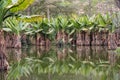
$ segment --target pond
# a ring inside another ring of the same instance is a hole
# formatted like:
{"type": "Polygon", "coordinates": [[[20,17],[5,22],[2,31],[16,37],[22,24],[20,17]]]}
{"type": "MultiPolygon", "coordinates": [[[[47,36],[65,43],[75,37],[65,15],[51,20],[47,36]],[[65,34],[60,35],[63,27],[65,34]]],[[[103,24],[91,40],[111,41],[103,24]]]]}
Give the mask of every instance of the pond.
{"type": "Polygon", "coordinates": [[[9,70],[5,72],[3,71],[0,72],[0,79],[3,80],[120,80],[120,60],[119,53],[117,53],[114,51],[108,51],[106,47],[95,47],[97,46],[91,47],[80,46],[78,47],[71,47],[65,46],[61,48],[62,47],[57,47],[53,46],[49,47],[39,46],[41,47],[37,47],[33,46],[35,47],[24,47],[21,49],[10,49],[10,48],[6,50],[7,56],[7,61],[9,62],[10,68],[9,70]]]}

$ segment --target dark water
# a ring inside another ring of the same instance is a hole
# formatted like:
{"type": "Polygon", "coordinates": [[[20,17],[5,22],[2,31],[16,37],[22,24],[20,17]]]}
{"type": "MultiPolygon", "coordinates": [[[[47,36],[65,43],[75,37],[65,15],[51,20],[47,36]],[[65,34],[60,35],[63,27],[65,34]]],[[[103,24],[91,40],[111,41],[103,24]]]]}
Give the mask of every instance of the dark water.
{"type": "Polygon", "coordinates": [[[109,51],[104,47],[69,47],[57,48],[54,46],[52,47],[25,47],[22,49],[8,49],[6,50],[7,56],[7,60],[9,63],[10,67],[9,71],[0,73],[0,80],[120,80],[120,59],[119,55],[120,53],[116,53],[115,51],[109,51]]]}

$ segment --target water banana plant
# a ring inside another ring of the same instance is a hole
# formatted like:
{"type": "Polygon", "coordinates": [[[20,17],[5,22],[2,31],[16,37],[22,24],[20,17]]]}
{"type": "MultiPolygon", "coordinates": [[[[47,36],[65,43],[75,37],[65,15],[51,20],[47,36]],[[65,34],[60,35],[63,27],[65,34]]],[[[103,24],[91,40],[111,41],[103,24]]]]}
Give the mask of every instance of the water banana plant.
{"type": "Polygon", "coordinates": [[[7,36],[6,39],[7,43],[10,43],[12,44],[7,44],[8,46],[6,47],[20,48],[21,48],[21,36],[24,35],[26,29],[29,25],[29,23],[24,23],[26,22],[19,21],[15,18],[8,18],[5,22],[4,20],[5,27],[2,29],[8,33],[6,36],[7,36]],[[10,36],[12,40],[11,41],[11,43],[10,41],[10,36]],[[12,34],[11,36],[9,35],[12,34]]]}
{"type": "Polygon", "coordinates": [[[0,37],[1,35],[0,40],[0,45],[1,47],[5,47],[4,33],[2,29],[3,23],[6,19],[13,16],[17,16],[18,18],[18,12],[22,10],[25,10],[28,6],[34,2],[34,0],[28,0],[30,1],[26,0],[0,0],[0,14],[1,12],[0,17],[0,37]]]}
{"type": "MultiPolygon", "coordinates": [[[[116,29],[118,29],[119,28],[115,26],[117,25],[114,25],[113,17],[110,17],[112,16],[108,14],[104,15],[98,14],[97,15],[93,15],[92,17],[87,16],[87,15],[76,18],[71,18],[63,16],[60,16],[56,18],[52,18],[48,20],[47,18],[44,18],[40,16],[36,16],[31,17],[31,19],[28,17],[20,17],[15,19],[19,22],[24,29],[24,25],[21,24],[23,23],[29,22],[31,24],[26,29],[19,33],[25,33],[25,35],[28,35],[31,43],[33,44],[40,45],[44,45],[52,43],[58,44],[60,46],[65,44],[65,45],[69,44],[81,46],[93,46],[91,45],[100,46],[108,46],[108,43],[110,39],[110,37],[107,37],[111,34],[114,34],[114,33],[116,29]],[[38,17],[38,19],[36,18],[38,17]],[[22,23],[21,22],[22,20],[22,23]]],[[[20,29],[16,29],[16,31],[13,30],[13,33],[18,34],[20,29]]],[[[11,30],[4,27],[3,30],[7,30],[9,31],[11,30]]],[[[12,22],[14,25],[16,21],[13,20],[12,22]]],[[[115,36],[116,35],[114,35],[114,39],[116,39],[115,36]]],[[[10,22],[12,21],[9,21],[6,23],[10,22]]],[[[7,19],[6,20],[7,22],[7,19]]]]}

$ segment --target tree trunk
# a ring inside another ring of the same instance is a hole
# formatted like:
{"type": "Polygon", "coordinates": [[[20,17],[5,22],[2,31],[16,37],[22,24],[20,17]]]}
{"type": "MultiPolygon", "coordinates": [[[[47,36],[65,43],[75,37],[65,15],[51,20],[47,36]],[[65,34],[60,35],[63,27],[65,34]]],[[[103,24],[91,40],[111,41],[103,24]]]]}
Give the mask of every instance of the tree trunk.
{"type": "Polygon", "coordinates": [[[83,37],[83,33],[79,32],[77,32],[77,36],[76,45],[81,46],[83,46],[83,42],[82,37],[83,37]]]}
{"type": "Polygon", "coordinates": [[[12,39],[12,35],[11,34],[7,32],[5,35],[5,42],[7,43],[6,46],[6,47],[10,48],[8,47],[11,47],[12,44],[13,46],[12,41],[13,43],[12,39]]]}
{"type": "Polygon", "coordinates": [[[14,40],[13,44],[13,48],[21,48],[21,36],[19,35],[14,34],[14,39],[12,40],[14,40]]]}
{"type": "Polygon", "coordinates": [[[4,50],[6,47],[4,36],[4,31],[2,30],[0,30],[0,48],[1,46],[4,50]]]}
{"type": "Polygon", "coordinates": [[[51,46],[50,45],[50,40],[47,38],[45,42],[46,42],[45,45],[47,47],[51,46]]]}
{"type": "Polygon", "coordinates": [[[117,7],[120,8],[120,0],[115,0],[117,7]]]}
{"type": "Polygon", "coordinates": [[[47,7],[47,17],[49,21],[50,19],[50,13],[49,4],[47,7]]]}
{"type": "Polygon", "coordinates": [[[41,35],[40,40],[40,46],[45,46],[46,45],[45,36],[46,35],[42,36],[44,35],[41,35]]]}
{"type": "Polygon", "coordinates": [[[101,45],[103,46],[107,46],[108,44],[108,32],[106,31],[102,31],[101,34],[101,45]]]}
{"type": "Polygon", "coordinates": [[[115,31],[115,35],[118,47],[120,44],[120,31],[119,33],[120,29],[118,29],[115,31]]]}
{"type": "Polygon", "coordinates": [[[90,37],[88,32],[85,32],[85,38],[84,42],[85,40],[84,45],[86,46],[90,46],[90,37]]]}
{"type": "Polygon", "coordinates": [[[22,35],[21,38],[21,44],[24,45],[28,45],[27,36],[28,35],[22,35]]]}
{"type": "Polygon", "coordinates": [[[35,45],[36,43],[35,36],[33,35],[34,36],[29,36],[29,38],[30,44],[35,45]]]}
{"type": "Polygon", "coordinates": [[[8,70],[9,66],[6,55],[5,54],[2,50],[1,48],[0,50],[0,71],[8,70]]]}
{"type": "Polygon", "coordinates": [[[73,46],[77,45],[76,44],[76,34],[71,34],[73,35],[68,36],[68,43],[69,43],[73,46]]]}
{"type": "Polygon", "coordinates": [[[41,37],[39,33],[36,33],[36,34],[35,38],[36,36],[36,40],[35,43],[36,41],[36,46],[40,46],[40,41],[41,37]]]}
{"type": "Polygon", "coordinates": [[[102,33],[98,32],[96,34],[96,46],[101,46],[101,34],[102,33]]]}
{"type": "Polygon", "coordinates": [[[115,34],[113,33],[109,33],[108,38],[108,49],[111,50],[115,50],[117,47],[115,36],[115,34]]]}
{"type": "Polygon", "coordinates": [[[96,38],[95,37],[96,33],[94,32],[92,32],[92,46],[95,46],[96,42],[96,38]]]}
{"type": "Polygon", "coordinates": [[[108,37],[109,33],[110,32],[106,31],[104,33],[104,39],[103,37],[104,41],[104,43],[103,41],[104,46],[108,46],[108,39],[109,35],[108,37]]]}
{"type": "Polygon", "coordinates": [[[56,37],[56,42],[57,46],[60,46],[58,47],[62,46],[63,42],[62,44],[62,31],[58,31],[56,37]]]}
{"type": "Polygon", "coordinates": [[[68,36],[63,30],[62,35],[63,44],[67,44],[68,42],[68,36]]]}
{"type": "Polygon", "coordinates": [[[15,52],[16,56],[15,57],[18,62],[21,61],[21,52],[22,54],[21,49],[17,48],[16,50],[15,48],[15,52]]]}
{"type": "Polygon", "coordinates": [[[5,56],[6,46],[4,36],[4,31],[2,30],[0,30],[0,70],[8,70],[9,66],[9,63],[8,65],[6,54],[5,56]]]}
{"type": "Polygon", "coordinates": [[[0,47],[0,72],[2,69],[2,71],[10,69],[9,68],[9,62],[8,64],[6,53],[5,54],[6,48],[4,47],[0,47]]]}

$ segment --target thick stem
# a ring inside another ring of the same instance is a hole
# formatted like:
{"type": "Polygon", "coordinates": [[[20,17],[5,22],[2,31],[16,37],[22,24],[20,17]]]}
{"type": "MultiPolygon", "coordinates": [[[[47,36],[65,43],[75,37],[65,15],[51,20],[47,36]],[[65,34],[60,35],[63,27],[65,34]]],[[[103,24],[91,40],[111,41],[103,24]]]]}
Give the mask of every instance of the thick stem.
{"type": "Polygon", "coordinates": [[[90,36],[88,32],[85,32],[85,41],[84,45],[86,46],[90,46],[90,36]]]}
{"type": "Polygon", "coordinates": [[[81,32],[77,32],[77,36],[76,45],[81,46],[83,45],[83,41],[82,43],[83,39],[82,41],[83,34],[81,32]]]}
{"type": "Polygon", "coordinates": [[[15,33],[14,38],[14,46],[12,47],[17,48],[21,48],[21,36],[20,35],[16,35],[15,33]]]}
{"type": "Polygon", "coordinates": [[[60,46],[58,47],[62,46],[62,41],[61,43],[62,37],[62,31],[58,31],[56,37],[56,42],[57,46],[60,46]]]}
{"type": "Polygon", "coordinates": [[[46,35],[41,35],[40,40],[40,46],[45,46],[46,45],[45,36],[46,35]]]}
{"type": "Polygon", "coordinates": [[[0,49],[5,50],[6,48],[6,46],[4,36],[4,31],[2,30],[0,30],[0,49]]]}
{"type": "Polygon", "coordinates": [[[40,37],[41,37],[39,33],[36,33],[36,46],[39,46],[40,44],[40,37]]]}
{"type": "Polygon", "coordinates": [[[114,33],[109,33],[108,40],[108,49],[113,50],[117,48],[117,45],[114,33]]]}
{"type": "Polygon", "coordinates": [[[4,48],[0,47],[0,72],[2,69],[2,71],[4,70],[8,70],[9,66],[9,64],[7,60],[7,56],[6,56],[4,51],[6,51],[2,49],[4,48]]]}

